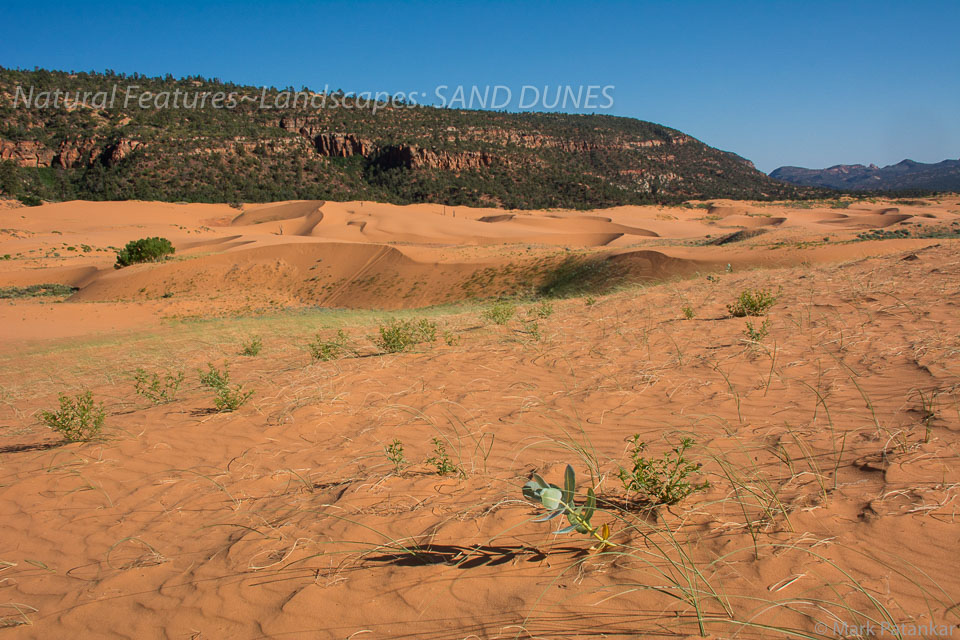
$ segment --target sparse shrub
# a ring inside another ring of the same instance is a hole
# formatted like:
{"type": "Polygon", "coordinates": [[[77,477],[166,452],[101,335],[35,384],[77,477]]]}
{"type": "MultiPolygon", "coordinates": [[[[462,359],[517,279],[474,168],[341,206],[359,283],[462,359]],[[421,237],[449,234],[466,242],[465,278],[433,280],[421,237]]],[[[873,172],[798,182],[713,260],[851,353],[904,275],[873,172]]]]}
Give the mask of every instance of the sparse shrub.
{"type": "Polygon", "coordinates": [[[48,284],[41,284],[31,285],[24,287],[0,287],[0,299],[38,297],[59,297],[72,295],[78,288],[60,284],[50,283],[48,284]]]}
{"type": "Polygon", "coordinates": [[[542,477],[534,472],[532,480],[526,483],[522,489],[523,498],[538,503],[547,510],[546,514],[535,519],[534,522],[548,521],[560,515],[566,516],[569,525],[554,532],[558,534],[575,532],[592,536],[600,542],[595,548],[602,550],[608,546],[614,546],[609,542],[610,528],[605,524],[600,527],[594,527],[591,522],[596,509],[596,497],[592,488],[588,488],[586,503],[578,507],[574,500],[576,485],[575,473],[571,465],[566,465],[563,488],[545,481],[542,477]]]}
{"type": "Polygon", "coordinates": [[[737,300],[732,304],[727,305],[728,310],[734,317],[757,316],[764,316],[775,303],[778,297],[764,289],[757,289],[755,290],[743,290],[737,300]]]}
{"type": "Polygon", "coordinates": [[[142,368],[138,368],[134,374],[135,386],[135,392],[156,404],[163,404],[173,401],[184,378],[184,374],[182,371],[175,374],[167,373],[162,376],[156,372],[149,374],[142,368]]]}
{"type": "Polygon", "coordinates": [[[540,341],[542,337],[538,321],[531,320],[524,323],[524,329],[526,333],[532,340],[536,341],[540,341]]]}
{"type": "Polygon", "coordinates": [[[695,311],[691,306],[687,305],[682,307],[682,312],[684,316],[687,320],[692,320],[695,316],[695,311]]]}
{"type": "Polygon", "coordinates": [[[447,453],[445,445],[442,439],[435,437],[431,439],[434,446],[434,455],[424,460],[428,464],[434,466],[438,475],[442,476],[452,474],[464,475],[462,470],[452,462],[447,453]]]}
{"type": "Polygon", "coordinates": [[[592,296],[587,296],[584,298],[584,302],[586,306],[593,306],[596,302],[596,298],[592,296]]]}
{"type": "Polygon", "coordinates": [[[333,340],[326,340],[318,333],[308,345],[309,350],[313,359],[321,361],[328,361],[340,358],[345,351],[348,339],[343,330],[338,330],[336,336],[333,340]]]}
{"type": "Polygon", "coordinates": [[[487,309],[481,315],[482,318],[497,325],[506,325],[512,319],[516,312],[516,307],[512,302],[500,300],[496,302],[487,309]]]}
{"type": "Polygon", "coordinates": [[[436,339],[437,324],[424,318],[418,321],[406,320],[392,320],[389,324],[379,326],[379,335],[375,340],[376,344],[380,350],[389,353],[402,352],[412,345],[425,342],[431,342],[436,339]]]}
{"type": "Polygon", "coordinates": [[[645,443],[640,440],[640,434],[635,434],[632,438],[631,469],[621,467],[618,475],[627,493],[642,493],[654,504],[674,505],[693,493],[705,490],[709,487],[709,482],[696,483],[691,480],[692,475],[699,472],[701,465],[688,460],[685,455],[688,448],[696,443],[691,439],[683,438],[673,450],[664,454],[663,459],[653,459],[644,457],[645,443]]]}
{"type": "Polygon", "coordinates": [[[47,426],[57,431],[69,442],[88,441],[94,439],[100,433],[105,417],[105,411],[102,403],[95,403],[91,392],[87,391],[72,398],[61,393],[58,397],[60,406],[57,411],[42,411],[39,418],[47,426]]]}
{"type": "Polygon", "coordinates": [[[554,311],[553,303],[548,301],[542,301],[537,305],[531,308],[530,313],[536,317],[541,318],[546,318],[551,316],[554,311]]]}
{"type": "Polygon", "coordinates": [[[398,476],[402,475],[403,469],[407,464],[402,443],[399,439],[394,439],[390,444],[384,447],[386,458],[393,464],[395,472],[398,476]]]}
{"type": "Polygon", "coordinates": [[[211,363],[207,372],[200,372],[200,380],[201,384],[213,390],[215,394],[214,404],[217,412],[231,412],[238,409],[252,397],[254,391],[244,391],[242,385],[238,384],[231,387],[229,383],[229,373],[226,365],[222,371],[214,367],[211,363]]]}
{"type": "Polygon", "coordinates": [[[746,326],[744,330],[744,334],[749,341],[756,342],[760,342],[769,334],[769,318],[765,318],[759,327],[754,327],[753,323],[749,321],[746,322],[746,326]]]}
{"type": "Polygon", "coordinates": [[[136,263],[155,262],[162,260],[176,251],[168,239],[159,237],[150,237],[128,242],[124,248],[117,252],[115,268],[125,267],[136,263]]]}
{"type": "Polygon", "coordinates": [[[244,356],[253,357],[258,356],[262,349],[262,338],[259,336],[253,336],[243,343],[239,354],[244,356]]]}
{"type": "Polygon", "coordinates": [[[444,331],[442,336],[445,343],[449,346],[455,346],[459,345],[461,340],[460,336],[450,331],[444,331]]]}

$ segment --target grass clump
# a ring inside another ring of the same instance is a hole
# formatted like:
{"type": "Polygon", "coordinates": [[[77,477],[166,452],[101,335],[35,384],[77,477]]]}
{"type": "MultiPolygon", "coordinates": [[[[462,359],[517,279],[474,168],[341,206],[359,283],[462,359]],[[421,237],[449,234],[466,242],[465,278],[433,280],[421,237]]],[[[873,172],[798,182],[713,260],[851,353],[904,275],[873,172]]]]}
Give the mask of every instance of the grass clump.
{"type": "Polygon", "coordinates": [[[640,440],[640,434],[634,434],[631,439],[632,446],[630,455],[631,464],[629,469],[621,467],[618,474],[625,490],[629,493],[641,493],[654,504],[675,505],[693,493],[705,490],[709,487],[709,482],[696,483],[692,481],[692,476],[700,471],[701,465],[690,461],[686,458],[686,451],[696,442],[689,438],[683,438],[678,445],[660,459],[649,458],[644,455],[646,444],[640,440]]]}
{"type": "Polygon", "coordinates": [[[336,336],[333,340],[326,340],[318,333],[308,345],[308,349],[313,359],[320,361],[330,361],[341,357],[345,351],[348,339],[343,330],[338,330],[336,336]]]}
{"type": "Polygon", "coordinates": [[[497,325],[505,325],[513,318],[516,313],[516,306],[508,301],[502,300],[496,302],[487,309],[482,312],[481,317],[484,319],[497,325]]]}
{"type": "Polygon", "coordinates": [[[757,289],[755,290],[743,290],[737,300],[732,304],[728,304],[727,308],[733,317],[757,316],[764,316],[768,311],[777,301],[777,297],[769,291],[764,289],[757,289]]]}
{"type": "Polygon", "coordinates": [[[240,383],[231,387],[229,383],[229,372],[225,365],[223,370],[216,369],[211,362],[206,372],[201,371],[199,376],[201,384],[213,390],[215,394],[214,404],[217,412],[229,412],[236,411],[252,397],[254,391],[245,391],[240,383]]]}
{"type": "Polygon", "coordinates": [[[181,371],[176,374],[167,373],[162,376],[158,373],[148,373],[142,368],[138,368],[134,374],[135,392],[139,395],[145,397],[155,404],[162,404],[172,402],[175,398],[185,374],[181,371]]]}
{"type": "Polygon", "coordinates": [[[59,394],[59,409],[52,411],[43,411],[40,415],[41,421],[47,426],[61,434],[67,442],[89,441],[97,437],[101,431],[105,417],[105,411],[102,403],[95,403],[91,391],[86,391],[71,398],[63,393],[59,394]]]}
{"type": "Polygon", "coordinates": [[[56,297],[73,295],[72,294],[79,289],[70,286],[52,283],[31,285],[24,287],[0,287],[0,299],[12,299],[38,297],[56,297]]]}
{"type": "Polygon", "coordinates": [[[258,356],[262,349],[262,338],[259,336],[252,336],[242,344],[239,355],[253,357],[258,356]]]}
{"type": "Polygon", "coordinates": [[[691,306],[687,305],[683,306],[681,310],[686,320],[692,320],[695,316],[695,311],[691,306]]]}
{"type": "Polygon", "coordinates": [[[437,333],[437,324],[424,318],[417,321],[409,320],[393,320],[387,324],[379,326],[379,335],[375,339],[375,343],[380,350],[387,353],[394,353],[401,352],[415,344],[434,341],[437,333]]]}
{"type": "Polygon", "coordinates": [[[169,239],[158,237],[150,237],[128,242],[123,249],[117,252],[115,268],[119,269],[133,264],[160,261],[176,252],[169,239]]]}

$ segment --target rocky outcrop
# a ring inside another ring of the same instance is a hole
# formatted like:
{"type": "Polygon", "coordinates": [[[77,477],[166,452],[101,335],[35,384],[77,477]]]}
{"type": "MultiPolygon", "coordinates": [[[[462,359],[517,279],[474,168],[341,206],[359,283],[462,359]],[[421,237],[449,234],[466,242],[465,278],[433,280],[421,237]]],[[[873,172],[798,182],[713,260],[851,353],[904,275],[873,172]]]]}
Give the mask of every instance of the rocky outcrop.
{"type": "Polygon", "coordinates": [[[49,165],[54,167],[65,168],[87,167],[93,164],[101,155],[102,149],[98,141],[87,139],[67,139],[60,142],[58,148],[49,165]]]}
{"type": "Polygon", "coordinates": [[[102,157],[104,163],[108,166],[114,166],[142,146],[142,142],[121,137],[118,141],[109,145],[103,150],[102,157]]]}
{"type": "Polygon", "coordinates": [[[314,144],[319,155],[327,157],[349,157],[355,155],[369,157],[376,151],[376,147],[371,141],[362,139],[351,134],[337,134],[323,133],[314,138],[314,144]]]}
{"type": "Polygon", "coordinates": [[[54,156],[54,152],[41,143],[34,141],[22,141],[16,142],[4,140],[0,140],[0,161],[11,161],[22,167],[39,167],[50,166],[54,156]]]}

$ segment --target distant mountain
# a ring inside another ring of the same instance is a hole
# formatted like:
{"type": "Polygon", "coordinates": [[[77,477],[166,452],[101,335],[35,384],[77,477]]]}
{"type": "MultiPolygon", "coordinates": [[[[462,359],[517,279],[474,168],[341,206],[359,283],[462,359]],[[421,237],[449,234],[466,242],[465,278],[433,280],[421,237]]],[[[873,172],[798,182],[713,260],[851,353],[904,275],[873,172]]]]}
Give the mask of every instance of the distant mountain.
{"type": "Polygon", "coordinates": [[[422,202],[527,208],[565,207],[579,208],[716,198],[771,199],[810,197],[821,192],[773,180],[740,156],[711,147],[682,132],[653,123],[622,117],[552,113],[515,113],[416,106],[412,101],[359,105],[360,100],[342,92],[320,93],[244,86],[203,78],[152,78],[136,75],[0,69],[0,191],[26,200],[117,199],[224,202],[311,199],[422,202]]]}
{"type": "Polygon", "coordinates": [[[907,190],[960,191],[960,160],[947,160],[931,164],[919,163],[908,159],[895,164],[880,168],[873,164],[866,166],[861,164],[851,165],[837,165],[824,169],[812,169],[790,166],[781,167],[768,174],[774,179],[797,185],[854,191],[867,190],[907,190]]]}

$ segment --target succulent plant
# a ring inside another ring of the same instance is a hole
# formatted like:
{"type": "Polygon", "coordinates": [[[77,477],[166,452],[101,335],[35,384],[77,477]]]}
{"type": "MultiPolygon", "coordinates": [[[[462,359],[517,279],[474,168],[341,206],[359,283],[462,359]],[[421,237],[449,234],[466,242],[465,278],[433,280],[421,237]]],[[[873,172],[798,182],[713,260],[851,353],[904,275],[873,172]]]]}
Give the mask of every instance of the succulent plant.
{"type": "Polygon", "coordinates": [[[539,502],[548,512],[533,521],[542,522],[551,520],[561,515],[565,515],[569,525],[554,532],[560,534],[575,532],[592,536],[601,543],[593,548],[601,550],[608,546],[614,546],[609,541],[610,531],[608,525],[604,524],[600,527],[594,527],[590,522],[596,510],[596,497],[592,488],[587,489],[586,503],[578,507],[574,501],[576,486],[575,470],[568,464],[565,470],[563,488],[545,481],[542,477],[535,473],[532,480],[526,483],[522,489],[523,497],[532,502],[539,502]]]}

